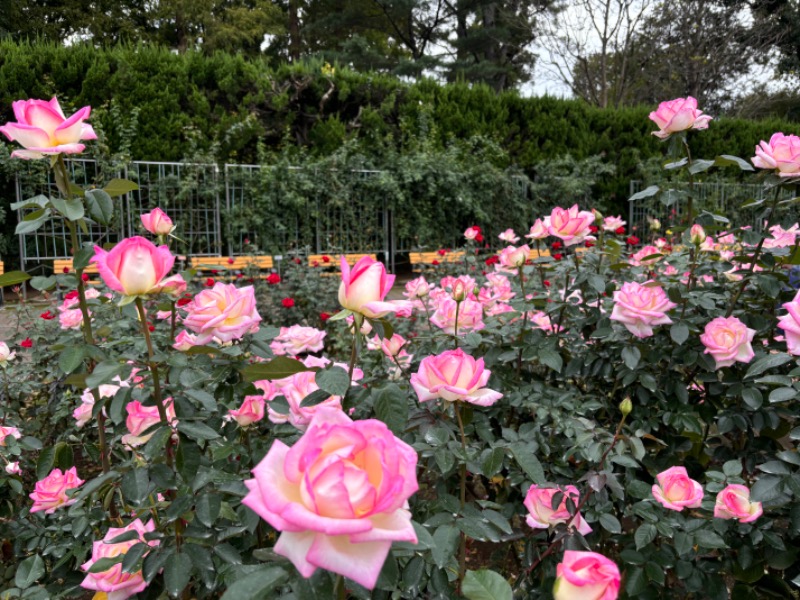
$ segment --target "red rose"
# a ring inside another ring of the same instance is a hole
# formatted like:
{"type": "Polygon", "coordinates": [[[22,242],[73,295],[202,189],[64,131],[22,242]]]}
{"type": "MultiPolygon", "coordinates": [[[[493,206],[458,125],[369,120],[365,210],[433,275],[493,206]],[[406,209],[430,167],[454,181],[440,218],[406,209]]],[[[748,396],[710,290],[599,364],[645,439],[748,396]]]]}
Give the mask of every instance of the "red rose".
{"type": "Polygon", "coordinates": [[[328,263],[330,263],[331,259],[329,256],[325,255],[322,256],[322,261],[327,264],[328,263]]]}
{"type": "Polygon", "coordinates": [[[433,266],[438,266],[440,264],[438,260],[433,260],[432,263],[433,266]]]}
{"type": "Polygon", "coordinates": [[[319,316],[321,320],[323,322],[328,320],[331,316],[330,314],[326,312],[322,312],[319,316]]]}
{"type": "Polygon", "coordinates": [[[544,280],[543,283],[545,287],[549,287],[551,286],[551,282],[548,280],[544,280]]]}
{"type": "Polygon", "coordinates": [[[499,257],[496,255],[492,255],[485,260],[485,265],[490,266],[496,264],[499,262],[499,257]]]}
{"type": "Polygon", "coordinates": [[[32,341],[29,337],[21,342],[20,341],[20,346],[24,348],[30,348],[34,345],[32,341]]]}
{"type": "Polygon", "coordinates": [[[212,278],[207,278],[205,282],[205,286],[208,287],[213,287],[215,283],[214,279],[212,278]]]}
{"type": "Polygon", "coordinates": [[[243,241],[243,242],[245,245],[249,245],[250,244],[250,240],[247,238],[246,237],[243,241]]]}
{"type": "Polygon", "coordinates": [[[559,253],[555,253],[557,254],[553,254],[553,256],[554,260],[559,261],[563,258],[563,255],[559,253]]]}
{"type": "Polygon", "coordinates": [[[615,230],[615,233],[621,235],[625,234],[625,228],[621,226],[615,230]]]}
{"type": "Polygon", "coordinates": [[[45,320],[50,320],[54,319],[56,315],[50,312],[52,311],[48,310],[40,314],[40,318],[44,319],[45,320]]]}
{"type": "Polygon", "coordinates": [[[234,259],[231,257],[230,256],[227,260],[228,264],[233,265],[234,263],[234,259]]]}
{"type": "Polygon", "coordinates": [[[585,240],[585,247],[588,248],[594,247],[595,244],[592,242],[587,240],[586,242],[585,240]]]}
{"type": "Polygon", "coordinates": [[[627,244],[633,246],[639,244],[640,240],[638,237],[632,235],[627,238],[627,244]]]}
{"type": "Polygon", "coordinates": [[[440,256],[445,256],[447,252],[448,251],[444,249],[440,249],[437,251],[440,256]]]}
{"type": "Polygon", "coordinates": [[[290,308],[294,306],[295,305],[295,301],[291,298],[285,298],[283,299],[282,300],[282,304],[284,308],[290,308]]]}
{"type": "Polygon", "coordinates": [[[276,284],[280,283],[281,279],[279,275],[276,273],[272,273],[266,277],[267,281],[270,284],[276,284]]]}
{"type": "Polygon", "coordinates": [[[66,300],[72,300],[78,298],[79,295],[77,290],[74,290],[67,293],[64,298],[66,300]]]}
{"type": "Polygon", "coordinates": [[[155,326],[151,324],[148,324],[148,329],[150,332],[154,332],[155,330],[155,326]]]}
{"type": "Polygon", "coordinates": [[[561,248],[563,244],[559,241],[554,241],[551,246],[551,247],[553,250],[557,250],[561,248]]]}
{"type": "Polygon", "coordinates": [[[219,271],[217,270],[211,270],[211,274],[215,276],[219,274],[219,271]]]}
{"type": "Polygon", "coordinates": [[[319,262],[317,261],[313,261],[311,266],[313,267],[317,267],[319,266],[319,262]]]}
{"type": "Polygon", "coordinates": [[[475,240],[478,242],[483,242],[484,240],[484,238],[482,234],[480,233],[479,232],[475,238],[475,240]]]}
{"type": "Polygon", "coordinates": [[[293,261],[297,264],[299,265],[302,262],[300,258],[294,258],[293,261]]]}
{"type": "Polygon", "coordinates": [[[64,267],[63,269],[63,273],[66,274],[68,274],[70,272],[70,268],[68,267],[64,267]]]}
{"type": "Polygon", "coordinates": [[[598,227],[595,225],[590,225],[589,229],[592,234],[593,232],[593,234],[598,232],[598,227]]]}
{"type": "Polygon", "coordinates": [[[188,304],[192,301],[192,297],[187,296],[180,298],[176,303],[177,306],[180,307],[184,306],[188,304]]]}
{"type": "Polygon", "coordinates": [[[83,273],[81,277],[83,282],[88,282],[89,280],[89,276],[87,273],[83,273]]]}

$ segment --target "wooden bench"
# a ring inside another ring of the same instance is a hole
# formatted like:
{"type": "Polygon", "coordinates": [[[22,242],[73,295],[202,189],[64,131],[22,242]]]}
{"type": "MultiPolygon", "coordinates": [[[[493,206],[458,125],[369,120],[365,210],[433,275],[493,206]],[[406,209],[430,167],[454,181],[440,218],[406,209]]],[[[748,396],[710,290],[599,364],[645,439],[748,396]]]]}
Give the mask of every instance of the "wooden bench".
{"type": "MultiPolygon", "coordinates": [[[[274,268],[274,260],[272,256],[263,255],[259,256],[236,256],[232,257],[210,256],[199,256],[191,257],[189,261],[190,267],[195,270],[199,274],[206,274],[210,272],[216,272],[216,276],[221,276],[227,279],[235,279],[237,274],[247,270],[253,270],[271,272],[274,268]]],[[[262,279],[267,277],[269,273],[258,275],[262,279]]]]}
{"type": "Polygon", "coordinates": [[[538,251],[535,249],[531,249],[528,256],[528,260],[534,260],[541,257],[549,257],[552,255],[548,249],[543,249],[538,251]]]}
{"type": "MultiPolygon", "coordinates": [[[[54,273],[55,275],[64,274],[69,274],[75,271],[72,259],[55,259],[53,265],[54,273]]],[[[96,263],[89,263],[83,270],[84,273],[97,276],[99,273],[96,263]]],[[[102,284],[102,281],[96,277],[92,277],[87,283],[91,285],[98,286],[102,284]]]]}
{"type": "Polygon", "coordinates": [[[309,255],[307,259],[308,266],[313,267],[331,267],[340,268],[341,262],[341,257],[344,256],[347,263],[351,266],[355,265],[360,260],[365,257],[369,257],[374,260],[377,260],[376,254],[316,254],[314,255],[309,255]]]}
{"type": "Polygon", "coordinates": [[[438,264],[447,263],[459,263],[464,261],[465,253],[462,251],[450,251],[442,255],[437,252],[409,252],[409,261],[414,271],[420,271],[432,268],[438,264]]]}

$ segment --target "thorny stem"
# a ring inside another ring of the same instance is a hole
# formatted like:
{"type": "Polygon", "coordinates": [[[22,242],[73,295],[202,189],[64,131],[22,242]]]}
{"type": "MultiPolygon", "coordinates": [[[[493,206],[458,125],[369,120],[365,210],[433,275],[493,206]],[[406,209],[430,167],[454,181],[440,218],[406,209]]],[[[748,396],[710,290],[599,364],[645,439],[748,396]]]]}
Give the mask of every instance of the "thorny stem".
{"type": "MultiPolygon", "coordinates": [[[[466,503],[466,462],[467,458],[466,439],[461,410],[461,404],[457,401],[455,404],[454,409],[459,428],[462,450],[464,459],[460,466],[460,505],[462,513],[466,503]]],[[[466,573],[466,534],[462,531],[460,535],[459,556],[458,589],[460,590],[462,582],[466,573]]]]}
{"type": "Polygon", "coordinates": [[[454,327],[454,348],[458,350],[458,323],[460,306],[461,302],[456,300],[455,322],[454,327]]]}
{"type": "Polygon", "coordinates": [[[351,354],[349,363],[348,374],[351,385],[352,383],[353,377],[358,351],[358,337],[359,335],[363,317],[358,314],[354,314],[353,325],[353,338],[351,350],[351,354]]]}

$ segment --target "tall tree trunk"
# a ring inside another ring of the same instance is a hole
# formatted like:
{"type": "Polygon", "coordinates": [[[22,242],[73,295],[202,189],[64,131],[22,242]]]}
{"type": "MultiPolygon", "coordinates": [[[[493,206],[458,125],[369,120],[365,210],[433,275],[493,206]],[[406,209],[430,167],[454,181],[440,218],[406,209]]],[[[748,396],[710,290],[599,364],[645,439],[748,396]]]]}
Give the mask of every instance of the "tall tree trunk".
{"type": "Polygon", "coordinates": [[[288,15],[289,21],[289,55],[292,62],[299,60],[301,55],[301,51],[300,28],[298,4],[300,0],[289,0],[289,7],[288,15]]]}

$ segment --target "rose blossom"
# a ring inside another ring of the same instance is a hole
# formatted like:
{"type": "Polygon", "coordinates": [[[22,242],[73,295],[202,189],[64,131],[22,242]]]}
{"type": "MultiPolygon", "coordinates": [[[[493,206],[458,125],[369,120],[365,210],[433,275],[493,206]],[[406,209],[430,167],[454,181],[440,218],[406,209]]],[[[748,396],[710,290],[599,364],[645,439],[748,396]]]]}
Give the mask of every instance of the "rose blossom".
{"type": "Polygon", "coordinates": [[[797,236],[800,235],[800,225],[797,222],[788,229],[784,229],[779,225],[775,225],[769,228],[772,235],[771,237],[765,239],[763,243],[763,248],[780,248],[794,246],[796,243],[797,236]]]}
{"type": "Polygon", "coordinates": [[[417,278],[407,282],[405,286],[405,291],[403,295],[410,300],[424,297],[428,295],[430,287],[423,275],[417,278]]]}
{"type": "Polygon", "coordinates": [[[53,97],[49,102],[35,99],[14,101],[12,106],[17,122],[7,122],[0,130],[9,140],[18,142],[26,150],[16,150],[11,154],[11,158],[34,159],[43,158],[47,155],[81,153],[86,147],[79,141],[98,139],[92,127],[82,122],[90,117],[91,106],[86,106],[80,109],[69,118],[65,117],[57,99],[53,97]]]}
{"type": "Polygon", "coordinates": [[[10,350],[8,346],[5,342],[0,342],[0,366],[6,366],[8,361],[12,360],[16,357],[15,352],[10,350]]]}
{"type": "Polygon", "coordinates": [[[21,475],[21,471],[18,460],[13,462],[9,462],[5,467],[5,471],[10,475],[21,475]]]}
{"type": "Polygon", "coordinates": [[[440,288],[444,290],[450,290],[451,298],[457,285],[459,285],[463,288],[462,290],[465,295],[472,295],[477,283],[475,279],[467,275],[462,275],[458,277],[449,276],[443,277],[440,281],[440,288]]]}
{"type": "Polygon", "coordinates": [[[64,472],[57,468],[52,470],[48,476],[36,483],[34,492],[28,495],[35,502],[29,512],[36,512],[44,510],[46,514],[52,514],[58,507],[72,505],[75,500],[67,497],[67,491],[78,487],[85,482],[78,477],[77,468],[73,467],[64,472]]]}
{"type": "Polygon", "coordinates": [[[483,358],[475,359],[461,350],[456,349],[422,359],[417,372],[411,375],[411,384],[421,402],[433,400],[440,398],[450,403],[459,400],[480,406],[491,406],[504,395],[486,387],[492,371],[485,369],[483,358]]]}
{"type": "Polygon", "coordinates": [[[343,308],[370,318],[378,318],[395,311],[398,307],[384,299],[394,283],[395,276],[387,274],[384,265],[368,256],[361,258],[351,269],[344,256],[341,258],[341,282],[338,293],[338,299],[343,308]]]}
{"type": "Polygon", "coordinates": [[[751,344],[756,330],[748,328],[737,317],[717,317],[707,324],[700,339],[706,348],[705,353],[713,356],[716,362],[716,369],[732,365],[736,362],[749,363],[755,355],[751,344]]]}
{"type": "Polygon", "coordinates": [[[249,395],[244,398],[242,405],[239,409],[233,409],[229,410],[226,419],[232,419],[236,421],[240,427],[246,427],[263,419],[265,414],[265,407],[266,399],[264,395],[249,395]]]}
{"type": "Polygon", "coordinates": [[[274,423],[284,423],[288,422],[301,431],[306,429],[319,409],[326,407],[341,410],[341,397],[332,395],[321,402],[311,406],[301,406],[303,400],[312,393],[320,389],[315,379],[316,373],[312,371],[304,371],[293,375],[280,387],[280,394],[284,396],[289,406],[289,414],[276,412],[271,406],[267,407],[269,420],[274,423]]]}
{"type": "Polygon", "coordinates": [[[660,261],[663,257],[659,249],[651,245],[646,245],[630,257],[629,263],[633,266],[650,266],[660,261]]]}
{"type": "Polygon", "coordinates": [[[195,346],[198,345],[197,336],[192,335],[187,330],[183,330],[175,337],[175,343],[171,345],[175,349],[179,351],[186,351],[195,346]]]}
{"type": "Polygon", "coordinates": [[[473,226],[466,229],[464,233],[464,237],[468,240],[473,241],[471,240],[476,240],[477,237],[481,235],[481,231],[479,227],[473,226]]]}
{"type": "MultiPolygon", "coordinates": [[[[567,499],[571,498],[576,507],[579,503],[579,491],[575,486],[569,485],[565,487],[542,488],[534,484],[528,490],[523,504],[529,511],[526,521],[531,528],[538,529],[545,529],[570,520],[571,516],[567,507],[567,499]],[[563,496],[556,510],[552,508],[553,498],[557,493],[562,493],[563,496]]],[[[578,512],[571,523],[581,535],[588,535],[593,530],[578,512]]]]}
{"type": "Polygon", "coordinates": [[[129,296],[160,293],[165,286],[175,287],[178,280],[183,283],[185,290],[185,283],[179,274],[168,279],[167,275],[174,265],[175,258],[166,245],[157,247],[148,240],[139,236],[123,239],[108,252],[99,246],[95,246],[95,253],[90,262],[96,263],[101,277],[106,285],[113,290],[129,296]]]}
{"type": "MultiPolygon", "coordinates": [[[[81,399],[81,404],[74,410],[72,414],[76,421],[76,427],[80,429],[92,418],[94,403],[95,403],[91,388],[86,388],[82,394],[81,399]]],[[[120,380],[118,376],[114,379],[121,385],[103,384],[98,387],[98,393],[101,398],[110,398],[114,397],[121,387],[129,387],[129,384],[120,380]]],[[[105,409],[103,411],[105,415],[105,409]]]]}
{"type": "Polygon", "coordinates": [[[448,334],[454,335],[456,331],[456,312],[458,317],[457,328],[460,336],[470,331],[477,331],[484,328],[482,305],[478,302],[467,297],[464,301],[458,303],[448,296],[441,300],[431,318],[431,322],[448,334]]]}
{"type": "MultiPolygon", "coordinates": [[[[126,426],[129,430],[129,434],[124,435],[121,440],[123,444],[132,448],[137,447],[147,442],[156,431],[152,428],[161,421],[157,406],[151,406],[145,407],[138,401],[131,401],[126,406],[126,411],[128,415],[126,419],[126,426]],[[147,430],[151,430],[150,432],[145,434],[147,430]]],[[[178,424],[173,403],[171,398],[167,398],[164,402],[168,420],[173,427],[178,424]]]]}
{"type": "Polygon", "coordinates": [[[697,224],[693,224],[690,229],[688,235],[689,235],[689,239],[692,244],[699,245],[705,241],[707,237],[704,229],[701,225],[697,224]]]}
{"type": "Polygon", "coordinates": [[[691,129],[707,129],[711,116],[703,114],[697,107],[697,100],[690,96],[685,99],[679,98],[669,101],[661,102],[657,110],[650,113],[649,117],[661,129],[651,133],[662,139],[668,138],[671,134],[691,129]]]}
{"type": "Polygon", "coordinates": [[[589,235],[591,232],[590,228],[593,224],[595,219],[593,214],[588,211],[581,211],[576,203],[575,205],[568,209],[557,207],[553,209],[550,216],[546,218],[545,223],[550,234],[561,239],[566,246],[576,245],[581,243],[588,239],[595,239],[589,235]]]}
{"type": "Polygon", "coordinates": [[[614,302],[611,319],[621,322],[636,337],[645,338],[653,335],[653,326],[671,324],[671,320],[665,313],[678,305],[669,300],[666,293],[660,286],[656,286],[649,282],[642,284],[635,282],[625,282],[620,290],[615,291],[613,296],[614,302]]]}
{"type": "Polygon", "coordinates": [[[509,228],[503,232],[498,236],[499,239],[506,242],[510,244],[514,244],[519,241],[520,238],[516,235],[513,229],[509,228]]]}
{"type": "Polygon", "coordinates": [[[153,235],[164,236],[170,234],[175,228],[173,222],[167,214],[159,208],[155,208],[149,213],[145,213],[141,214],[141,221],[144,228],[153,235]]]}
{"type": "Polygon", "coordinates": [[[747,523],[752,522],[759,518],[763,513],[762,502],[750,502],[750,490],[746,486],[738,484],[730,484],[717,494],[714,510],[714,516],[718,518],[727,519],[737,519],[742,523],[747,523]]]}
{"type": "Polygon", "coordinates": [[[372,341],[376,344],[376,347],[381,349],[386,356],[391,357],[397,356],[408,342],[407,340],[397,333],[393,333],[392,338],[385,338],[381,339],[377,337],[372,341]]]}
{"type": "Polygon", "coordinates": [[[0,446],[7,446],[6,438],[10,436],[16,439],[20,439],[22,435],[18,428],[9,426],[0,425],[0,446]]]}
{"type": "Polygon", "coordinates": [[[304,353],[322,351],[326,332],[312,327],[306,327],[296,324],[289,327],[281,327],[280,333],[273,341],[270,345],[270,347],[276,356],[284,355],[295,356],[304,353]]]}
{"type": "Polygon", "coordinates": [[[535,312],[529,312],[529,318],[533,327],[541,329],[548,333],[552,333],[558,326],[553,325],[548,315],[542,311],[537,311],[535,312]]]}
{"type": "Polygon", "coordinates": [[[499,255],[500,265],[508,269],[517,269],[525,264],[530,254],[530,248],[526,245],[524,245],[519,247],[509,246],[500,251],[499,255]]]}
{"type": "Polygon", "coordinates": [[[562,562],[557,565],[557,576],[553,591],[554,600],[616,600],[619,594],[621,579],[619,569],[614,562],[602,555],[594,552],[565,550],[562,562]]]}
{"type": "Polygon", "coordinates": [[[800,177],[800,137],[793,135],[787,135],[779,132],[772,135],[768,143],[762,140],[755,150],[756,155],[750,159],[757,168],[777,170],[780,177],[800,177]]]}
{"type": "Polygon", "coordinates": [[[303,577],[310,577],[319,567],[342,575],[369,589],[374,587],[393,541],[417,542],[408,508],[408,498],[418,490],[416,475],[417,454],[409,445],[394,436],[383,422],[373,419],[352,422],[340,409],[321,407],[306,432],[291,448],[277,439],[265,457],[253,470],[254,478],[244,482],[250,491],[242,502],[281,532],[273,551],[291,560],[303,577]]]}
{"type": "MultiPolygon", "coordinates": [[[[62,311],[59,316],[59,321],[61,329],[79,329],[83,322],[83,315],[81,309],[70,309],[62,311]]],[[[91,311],[89,311],[89,315],[91,316],[91,311]]]]}
{"type": "Polygon", "coordinates": [[[104,558],[113,558],[126,554],[133,546],[143,543],[153,547],[159,545],[159,540],[146,540],[144,534],[155,531],[155,523],[151,520],[145,526],[139,518],[124,527],[120,528],[109,528],[104,538],[93,542],[91,558],[80,567],[88,573],[80,585],[85,589],[97,591],[96,598],[100,597],[104,592],[106,600],[124,600],[144,590],[147,586],[141,570],[133,572],[123,572],[121,563],[114,564],[106,570],[93,573],[88,572],[95,563],[104,558]],[[139,536],[119,543],[108,543],[113,539],[131,531],[136,532],[139,536]]]}
{"type": "Polygon", "coordinates": [[[537,219],[531,227],[529,233],[524,237],[534,240],[540,240],[545,238],[549,236],[549,232],[547,227],[541,219],[537,219]]]}
{"type": "Polygon", "coordinates": [[[604,231],[613,232],[620,228],[625,226],[626,222],[619,216],[610,216],[603,219],[603,227],[604,231]]]}
{"type": "Polygon", "coordinates": [[[241,339],[245,334],[258,332],[261,318],[256,309],[256,300],[253,286],[238,288],[233,284],[218,282],[212,288],[201,291],[195,297],[188,313],[184,320],[184,325],[190,330],[199,334],[194,344],[203,345],[215,339],[223,343],[241,339]]]}
{"type": "Polygon", "coordinates": [[[683,467],[675,466],[657,475],[658,484],[652,485],[652,492],[655,499],[667,509],[681,511],[685,508],[696,508],[700,506],[704,493],[701,485],[688,477],[687,470],[683,467]]]}
{"type": "Polygon", "coordinates": [[[789,353],[796,356],[800,355],[800,292],[798,292],[791,302],[785,303],[781,306],[789,312],[779,318],[778,327],[784,331],[787,345],[789,353]]]}

